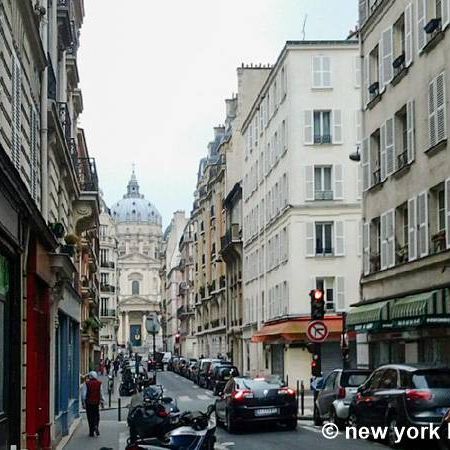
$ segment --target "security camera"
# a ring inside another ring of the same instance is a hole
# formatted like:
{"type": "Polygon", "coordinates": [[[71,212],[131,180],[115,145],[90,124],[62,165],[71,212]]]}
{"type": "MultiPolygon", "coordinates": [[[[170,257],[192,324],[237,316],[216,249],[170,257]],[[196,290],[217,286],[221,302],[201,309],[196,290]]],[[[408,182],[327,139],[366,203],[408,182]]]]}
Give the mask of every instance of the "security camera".
{"type": "Polygon", "coordinates": [[[35,4],[34,9],[35,10],[35,14],[41,16],[41,17],[45,15],[46,13],[46,8],[43,6],[38,5],[40,4],[35,4]]]}

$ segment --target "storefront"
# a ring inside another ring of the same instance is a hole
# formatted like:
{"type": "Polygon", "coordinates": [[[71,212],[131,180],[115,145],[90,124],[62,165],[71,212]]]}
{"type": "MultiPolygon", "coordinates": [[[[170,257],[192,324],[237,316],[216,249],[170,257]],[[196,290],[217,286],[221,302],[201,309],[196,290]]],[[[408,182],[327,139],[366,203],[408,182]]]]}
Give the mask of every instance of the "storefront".
{"type": "Polygon", "coordinates": [[[387,363],[417,363],[433,365],[450,365],[450,287],[423,292],[401,298],[396,298],[359,306],[351,309],[347,317],[347,330],[357,332],[357,340],[358,366],[374,368],[387,363]]]}

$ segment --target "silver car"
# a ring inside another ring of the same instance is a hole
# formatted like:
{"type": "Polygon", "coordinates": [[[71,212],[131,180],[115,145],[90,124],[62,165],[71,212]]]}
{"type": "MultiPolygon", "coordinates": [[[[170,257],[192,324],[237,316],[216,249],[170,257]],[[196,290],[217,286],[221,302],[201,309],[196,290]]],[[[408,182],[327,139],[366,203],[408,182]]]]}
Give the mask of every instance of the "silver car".
{"type": "Polygon", "coordinates": [[[349,416],[349,410],[350,404],[355,396],[359,386],[365,382],[373,371],[362,369],[336,369],[329,374],[321,384],[314,406],[314,421],[315,425],[321,425],[324,419],[334,423],[340,428],[344,426],[349,416]]]}

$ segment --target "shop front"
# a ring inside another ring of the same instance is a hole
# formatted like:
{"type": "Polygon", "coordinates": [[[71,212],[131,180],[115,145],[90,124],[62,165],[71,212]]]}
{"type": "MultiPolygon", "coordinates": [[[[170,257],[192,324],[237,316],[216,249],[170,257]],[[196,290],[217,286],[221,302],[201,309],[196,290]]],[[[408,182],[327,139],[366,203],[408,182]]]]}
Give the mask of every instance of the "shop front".
{"type": "Polygon", "coordinates": [[[358,306],[351,309],[347,317],[347,330],[357,332],[357,363],[359,367],[375,368],[381,365],[389,363],[404,363],[432,365],[450,365],[450,287],[435,290],[422,292],[400,298],[395,298],[358,306]]]}

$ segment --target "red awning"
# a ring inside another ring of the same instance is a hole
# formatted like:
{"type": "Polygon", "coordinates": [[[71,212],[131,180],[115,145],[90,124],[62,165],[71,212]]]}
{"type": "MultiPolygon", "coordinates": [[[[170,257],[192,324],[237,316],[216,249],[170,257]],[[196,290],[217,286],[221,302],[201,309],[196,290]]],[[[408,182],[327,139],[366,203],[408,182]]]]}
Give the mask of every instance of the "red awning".
{"type": "MultiPolygon", "coordinates": [[[[252,336],[252,342],[259,343],[291,343],[297,341],[309,342],[306,333],[310,318],[306,318],[292,319],[265,325],[252,336]]],[[[328,341],[336,341],[340,340],[342,329],[342,316],[334,316],[323,319],[329,331],[328,341]]]]}

